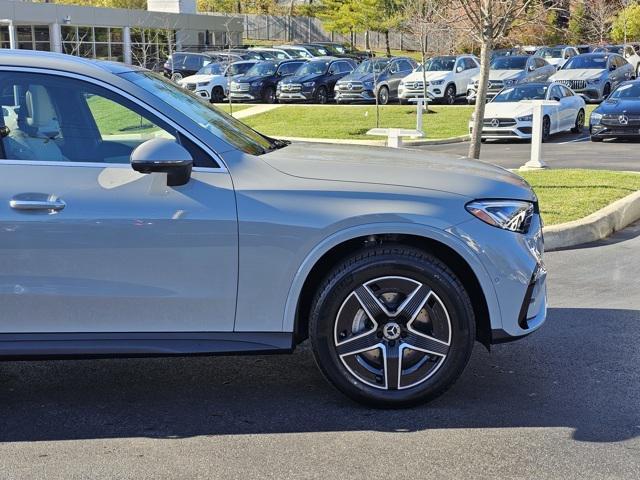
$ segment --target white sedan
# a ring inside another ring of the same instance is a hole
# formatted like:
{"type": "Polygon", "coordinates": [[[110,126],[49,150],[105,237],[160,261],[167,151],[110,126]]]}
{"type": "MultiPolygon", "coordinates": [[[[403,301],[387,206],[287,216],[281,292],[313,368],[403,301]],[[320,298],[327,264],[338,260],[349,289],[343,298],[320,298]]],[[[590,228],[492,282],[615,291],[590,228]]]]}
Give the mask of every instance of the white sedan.
{"type": "MultiPolygon", "coordinates": [[[[547,140],[552,134],[570,130],[574,133],[580,133],[583,129],[585,122],[585,101],[581,96],[577,95],[569,88],[559,83],[528,83],[506,88],[499,93],[486,105],[483,124],[482,139],[500,139],[505,138],[530,139],[532,134],[533,106],[530,100],[545,100],[554,102],[543,106],[543,141],[547,140]]],[[[469,123],[469,129],[471,133],[473,122],[473,116],[469,123]]]]}

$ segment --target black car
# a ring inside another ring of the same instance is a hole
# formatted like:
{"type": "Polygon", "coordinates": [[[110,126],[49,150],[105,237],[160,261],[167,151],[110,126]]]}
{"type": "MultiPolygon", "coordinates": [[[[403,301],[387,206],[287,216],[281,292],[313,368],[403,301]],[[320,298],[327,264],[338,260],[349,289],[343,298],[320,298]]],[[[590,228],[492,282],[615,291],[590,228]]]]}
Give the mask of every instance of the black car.
{"type": "Polygon", "coordinates": [[[230,100],[235,101],[245,102],[262,101],[269,103],[274,103],[277,101],[276,94],[277,85],[284,78],[292,75],[307,61],[300,59],[294,59],[292,60],[277,60],[261,61],[256,64],[242,76],[236,78],[231,82],[230,89],[230,100]]]}
{"type": "Polygon", "coordinates": [[[195,53],[187,52],[176,52],[168,57],[163,67],[164,76],[178,82],[183,78],[196,74],[204,65],[221,60],[216,54],[195,53]]]}
{"type": "Polygon", "coordinates": [[[606,138],[640,138],[640,79],[622,83],[611,93],[609,97],[592,112],[590,120],[590,127],[591,141],[598,142],[602,141],[606,138]]]}
{"type": "Polygon", "coordinates": [[[293,75],[279,82],[277,89],[277,98],[280,103],[299,102],[313,102],[325,104],[333,97],[335,84],[342,78],[351,73],[357,65],[352,59],[329,57],[322,57],[312,59],[306,63],[293,75]]]}
{"type": "Polygon", "coordinates": [[[317,42],[315,44],[328,50],[329,55],[346,58],[351,58],[359,62],[366,60],[375,56],[372,52],[363,51],[352,48],[349,44],[345,44],[336,42],[317,42]]]}
{"type": "Polygon", "coordinates": [[[398,100],[398,87],[401,80],[408,75],[416,68],[417,64],[413,59],[406,57],[392,57],[390,58],[377,58],[363,61],[354,72],[344,77],[336,83],[334,95],[337,103],[374,102],[377,94],[379,104],[386,105],[392,100],[398,100]]]}

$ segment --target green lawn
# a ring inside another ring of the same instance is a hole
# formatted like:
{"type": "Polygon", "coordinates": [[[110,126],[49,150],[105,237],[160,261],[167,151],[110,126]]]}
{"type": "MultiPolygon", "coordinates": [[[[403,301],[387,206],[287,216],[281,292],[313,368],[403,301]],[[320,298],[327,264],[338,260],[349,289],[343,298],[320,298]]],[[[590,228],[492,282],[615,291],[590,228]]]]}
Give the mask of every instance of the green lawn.
{"type": "MultiPolygon", "coordinates": [[[[235,102],[232,106],[233,112],[238,112],[245,109],[246,109],[251,107],[255,105],[247,104],[235,104],[235,102]]],[[[219,109],[227,113],[231,112],[230,111],[230,107],[228,103],[217,103],[213,105],[219,109]]]]}
{"type": "Polygon", "coordinates": [[[539,198],[541,213],[546,225],[562,223],[582,218],[635,191],[640,190],[640,174],[594,170],[587,170],[551,169],[538,172],[516,172],[521,175],[531,184],[539,198]]]}
{"type": "MultiPolygon", "coordinates": [[[[377,138],[366,135],[366,131],[376,127],[375,106],[353,106],[337,105],[321,106],[287,105],[265,113],[249,117],[244,121],[255,129],[268,135],[288,137],[355,139],[375,140],[377,138]]],[[[430,106],[431,113],[423,115],[423,125],[427,138],[445,138],[467,134],[467,123],[473,110],[471,106],[430,106]]],[[[380,107],[380,127],[416,128],[416,106],[389,105],[380,107]]]]}
{"type": "Polygon", "coordinates": [[[129,134],[148,134],[161,129],[134,112],[123,106],[103,97],[95,96],[91,96],[87,98],[87,102],[99,130],[102,136],[129,134]]]}

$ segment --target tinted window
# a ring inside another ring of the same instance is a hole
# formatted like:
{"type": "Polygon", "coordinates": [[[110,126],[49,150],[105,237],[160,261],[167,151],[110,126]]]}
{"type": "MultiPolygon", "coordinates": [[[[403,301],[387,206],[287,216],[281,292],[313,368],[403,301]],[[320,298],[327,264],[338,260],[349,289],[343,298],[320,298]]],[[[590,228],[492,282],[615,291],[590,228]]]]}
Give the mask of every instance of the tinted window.
{"type": "Polygon", "coordinates": [[[607,56],[603,55],[582,55],[580,56],[575,56],[570,59],[563,65],[562,69],[566,70],[569,69],[605,69],[607,64],[607,56]]]}
{"type": "Polygon", "coordinates": [[[562,91],[559,86],[555,85],[556,86],[553,86],[550,92],[549,98],[552,99],[558,98],[562,98],[564,96],[562,91]]]}
{"type": "Polygon", "coordinates": [[[540,56],[543,58],[562,58],[563,53],[563,49],[561,48],[543,48],[537,51],[536,55],[540,56]]]}
{"type": "Polygon", "coordinates": [[[525,84],[503,89],[499,94],[494,97],[493,102],[518,102],[522,100],[543,100],[546,98],[546,94],[548,87],[545,85],[529,84],[525,84]]]}
{"type": "Polygon", "coordinates": [[[560,87],[565,97],[569,97],[574,96],[574,94],[569,88],[565,86],[562,86],[560,87]]]}
{"type": "Polygon", "coordinates": [[[448,57],[435,57],[427,61],[424,66],[421,70],[430,71],[452,71],[456,63],[455,57],[450,56],[448,57]]]}
{"type": "Polygon", "coordinates": [[[277,66],[274,62],[260,62],[253,65],[246,73],[247,76],[270,76],[275,74],[277,66]]]}
{"type": "Polygon", "coordinates": [[[302,76],[307,75],[321,75],[327,72],[328,67],[330,62],[322,61],[315,61],[313,62],[309,62],[302,66],[296,74],[302,76]]]}
{"type": "Polygon", "coordinates": [[[0,78],[0,94],[2,113],[2,123],[9,128],[9,134],[1,139],[6,158],[17,160],[107,163],[129,163],[132,150],[147,140],[154,138],[180,139],[181,143],[191,152],[197,166],[216,166],[211,158],[190,142],[183,138],[172,128],[139,106],[106,89],[78,80],[51,75],[16,73],[1,73],[0,78]]]}
{"type": "Polygon", "coordinates": [[[526,57],[510,56],[501,56],[496,58],[491,62],[490,67],[491,69],[500,70],[524,70],[528,59],[526,57]]]}
{"type": "Polygon", "coordinates": [[[367,60],[358,65],[355,71],[362,74],[372,73],[374,69],[376,73],[381,72],[390,62],[386,59],[374,60],[376,61],[367,60]]]}
{"type": "Polygon", "coordinates": [[[616,98],[627,99],[631,98],[636,99],[640,99],[640,83],[632,83],[630,84],[624,84],[619,87],[611,94],[610,98],[616,98]]]}
{"type": "Polygon", "coordinates": [[[336,62],[334,65],[335,70],[336,68],[337,73],[348,73],[353,71],[353,69],[351,65],[347,62],[346,62],[340,61],[342,62],[336,62]]]}
{"type": "Polygon", "coordinates": [[[305,62],[289,62],[282,65],[278,68],[278,72],[281,76],[285,76],[294,74],[304,63],[305,62]]]}
{"type": "Polygon", "coordinates": [[[241,63],[234,63],[228,66],[227,70],[225,73],[227,76],[231,76],[245,74],[256,64],[251,62],[243,62],[241,63]]]}
{"type": "Polygon", "coordinates": [[[195,122],[212,133],[245,153],[256,154],[262,154],[274,147],[272,142],[241,122],[215,108],[208,103],[203,102],[194,94],[177,86],[163,77],[152,72],[146,71],[134,71],[121,74],[120,76],[143,88],[168,105],[191,118],[195,122]]]}
{"type": "Polygon", "coordinates": [[[403,72],[409,72],[413,70],[414,66],[407,60],[398,60],[399,68],[399,70],[403,72]]]}

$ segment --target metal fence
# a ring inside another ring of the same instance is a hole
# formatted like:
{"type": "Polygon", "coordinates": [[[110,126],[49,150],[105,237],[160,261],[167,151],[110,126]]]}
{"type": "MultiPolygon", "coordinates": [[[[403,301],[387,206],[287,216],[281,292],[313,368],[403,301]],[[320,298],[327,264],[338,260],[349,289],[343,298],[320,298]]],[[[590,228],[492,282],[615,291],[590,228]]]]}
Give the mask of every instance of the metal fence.
{"type": "MultiPolygon", "coordinates": [[[[320,20],[314,17],[258,15],[244,14],[245,21],[244,36],[246,41],[257,40],[282,41],[284,43],[296,43],[330,41],[341,42],[351,42],[349,35],[343,35],[325,30],[320,20]]],[[[448,29],[435,31],[429,34],[429,50],[434,52],[443,53],[453,52],[455,46],[456,32],[448,29]]],[[[420,51],[420,45],[409,35],[402,32],[392,31],[389,35],[390,49],[420,51]]],[[[386,49],[385,35],[377,32],[369,32],[369,44],[372,49],[386,49]]],[[[354,44],[360,48],[364,48],[366,44],[366,33],[356,33],[354,37],[354,44]]]]}

